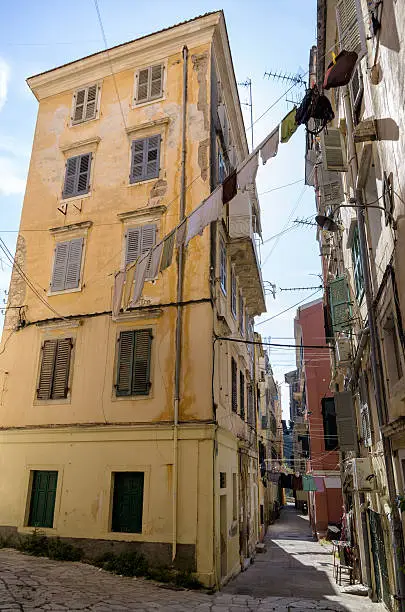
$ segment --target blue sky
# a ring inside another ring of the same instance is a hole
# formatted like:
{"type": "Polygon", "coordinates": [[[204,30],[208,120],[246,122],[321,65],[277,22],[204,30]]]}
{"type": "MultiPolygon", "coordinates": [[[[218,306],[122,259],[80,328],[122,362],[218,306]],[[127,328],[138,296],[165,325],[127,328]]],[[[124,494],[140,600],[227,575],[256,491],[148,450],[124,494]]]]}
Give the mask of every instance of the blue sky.
{"type": "MultiPolygon", "coordinates": [[[[21,0],[2,5],[0,27],[0,235],[13,250],[17,233],[7,233],[18,228],[37,110],[37,102],[25,83],[27,77],[104,48],[93,0],[71,0],[68,4],[59,0],[21,0]]],[[[316,21],[316,0],[223,0],[221,4],[210,0],[151,0],[141,4],[132,0],[99,0],[99,6],[109,47],[212,10],[224,9],[237,81],[252,79],[254,114],[256,119],[288,88],[288,84],[263,78],[265,71],[295,73],[299,70],[307,71],[310,47],[315,43],[316,21]]],[[[275,241],[271,240],[260,247],[263,265],[262,272],[264,280],[275,283],[278,288],[318,285],[319,279],[312,275],[320,272],[320,259],[313,228],[299,227],[281,237],[271,254],[275,241]]],[[[282,230],[295,207],[292,219],[315,215],[314,192],[302,182],[261,196],[263,239],[267,239],[282,230]]],[[[302,126],[288,143],[280,146],[278,156],[259,169],[257,186],[259,194],[304,177],[305,132],[302,126]]],[[[271,337],[276,342],[292,342],[294,309],[256,328],[266,338],[271,337]]],[[[278,124],[293,105],[283,99],[254,126],[255,145],[278,124]]],[[[267,296],[267,318],[310,296],[311,292],[277,292],[276,297],[267,296]]],[[[271,349],[270,356],[276,376],[282,382],[284,372],[294,368],[294,351],[271,349]]],[[[0,262],[0,289],[3,294],[9,283],[9,268],[0,262]]],[[[245,126],[249,126],[249,109],[244,105],[245,126]]],[[[247,101],[247,91],[240,87],[241,102],[247,101]]],[[[286,97],[302,94],[303,90],[298,87],[286,97]]],[[[284,386],[283,401],[288,397],[284,386]]]]}

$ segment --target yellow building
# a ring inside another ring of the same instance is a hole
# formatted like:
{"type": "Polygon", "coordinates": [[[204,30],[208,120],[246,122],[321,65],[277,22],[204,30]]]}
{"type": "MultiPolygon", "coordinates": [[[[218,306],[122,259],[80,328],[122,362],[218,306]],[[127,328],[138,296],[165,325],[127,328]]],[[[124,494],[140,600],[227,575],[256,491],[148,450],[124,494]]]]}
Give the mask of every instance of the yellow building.
{"type": "Polygon", "coordinates": [[[73,539],[90,555],[130,546],[142,552],[151,562],[192,569],[206,585],[218,585],[243,566],[254,552],[258,534],[257,480],[258,476],[253,346],[220,338],[253,339],[253,317],[266,310],[254,236],[261,229],[258,203],[253,190],[244,211],[227,206],[223,217],[185,246],[175,247],[170,265],[146,283],[140,301],[112,316],[114,274],[169,234],[248,153],[234,72],[223,14],[215,12],[31,77],[27,82],[40,104],[10,290],[1,354],[0,453],[0,532],[25,534],[37,526],[50,536],[73,539]]]}

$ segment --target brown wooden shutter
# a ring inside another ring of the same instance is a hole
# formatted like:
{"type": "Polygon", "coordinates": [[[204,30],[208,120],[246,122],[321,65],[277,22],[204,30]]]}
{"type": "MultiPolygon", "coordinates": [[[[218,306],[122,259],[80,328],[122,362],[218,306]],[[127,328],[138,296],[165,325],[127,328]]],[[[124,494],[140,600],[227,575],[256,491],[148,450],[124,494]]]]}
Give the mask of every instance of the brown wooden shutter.
{"type": "Polygon", "coordinates": [[[120,333],[117,373],[116,394],[118,396],[127,396],[131,395],[132,385],[133,360],[134,350],[134,331],[126,331],[120,333]]]}
{"type": "Polygon", "coordinates": [[[47,340],[43,342],[42,351],[42,355],[39,382],[37,392],[37,398],[41,400],[47,400],[51,398],[53,377],[57,347],[57,340],[47,340]]]}
{"type": "Polygon", "coordinates": [[[145,330],[137,330],[135,333],[134,369],[132,383],[132,391],[134,395],[145,395],[149,393],[150,383],[150,363],[151,351],[152,329],[147,329],[145,330]]]}
{"type": "Polygon", "coordinates": [[[59,339],[57,342],[57,348],[55,362],[51,400],[52,399],[59,399],[66,398],[68,394],[68,386],[70,366],[70,360],[72,344],[72,340],[68,338],[65,339],[59,339]]]}

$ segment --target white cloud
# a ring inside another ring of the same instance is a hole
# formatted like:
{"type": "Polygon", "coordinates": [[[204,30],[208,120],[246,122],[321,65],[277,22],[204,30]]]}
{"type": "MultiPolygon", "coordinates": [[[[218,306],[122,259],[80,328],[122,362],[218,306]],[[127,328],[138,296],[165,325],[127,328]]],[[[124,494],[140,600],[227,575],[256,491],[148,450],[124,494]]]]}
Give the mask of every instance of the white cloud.
{"type": "Polygon", "coordinates": [[[24,193],[25,187],[25,178],[21,177],[22,173],[20,165],[18,164],[12,159],[0,156],[0,194],[7,196],[10,195],[24,193]]]}
{"type": "Polygon", "coordinates": [[[7,98],[8,84],[10,70],[8,64],[0,57],[0,111],[5,103],[7,98]]]}

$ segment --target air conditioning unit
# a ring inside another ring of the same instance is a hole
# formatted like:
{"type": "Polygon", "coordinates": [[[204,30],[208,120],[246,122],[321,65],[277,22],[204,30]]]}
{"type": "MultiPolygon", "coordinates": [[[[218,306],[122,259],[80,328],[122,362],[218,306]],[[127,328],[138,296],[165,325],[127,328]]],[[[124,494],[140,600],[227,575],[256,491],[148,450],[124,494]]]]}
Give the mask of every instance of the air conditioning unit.
{"type": "Polygon", "coordinates": [[[359,491],[371,491],[375,489],[375,482],[376,478],[372,466],[371,457],[364,458],[357,458],[353,459],[353,486],[354,490],[359,491]]]}
{"type": "Polygon", "coordinates": [[[336,355],[337,361],[339,365],[347,365],[351,363],[353,357],[352,350],[352,343],[350,337],[340,337],[336,339],[336,355]]]}

